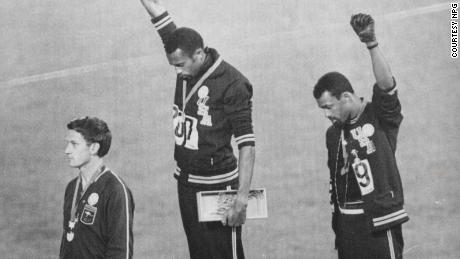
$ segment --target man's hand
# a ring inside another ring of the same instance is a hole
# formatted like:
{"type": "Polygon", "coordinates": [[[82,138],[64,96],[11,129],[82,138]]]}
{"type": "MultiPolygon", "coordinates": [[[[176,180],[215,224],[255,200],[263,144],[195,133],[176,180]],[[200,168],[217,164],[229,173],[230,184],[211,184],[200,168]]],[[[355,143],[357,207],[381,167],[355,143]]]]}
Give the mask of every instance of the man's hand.
{"type": "Polygon", "coordinates": [[[383,55],[382,51],[378,47],[378,43],[375,35],[374,20],[370,15],[366,14],[358,13],[360,14],[352,15],[350,23],[353,29],[359,37],[361,41],[365,43],[370,51],[370,54],[372,62],[373,72],[376,79],[377,84],[379,88],[385,91],[391,90],[394,86],[394,82],[392,73],[390,68],[383,55]]]}
{"type": "Polygon", "coordinates": [[[367,44],[376,42],[375,30],[374,27],[374,21],[372,17],[370,15],[366,14],[358,13],[360,14],[352,15],[350,23],[352,27],[355,32],[359,37],[361,41],[367,44]]]}
{"type": "Polygon", "coordinates": [[[234,203],[227,211],[222,220],[222,224],[225,226],[227,225],[231,227],[235,227],[240,226],[245,223],[246,218],[247,196],[242,198],[239,194],[237,197],[234,202],[234,203]]]}
{"type": "Polygon", "coordinates": [[[159,16],[165,12],[166,10],[166,8],[161,4],[160,0],[141,0],[141,2],[151,17],[154,18],[159,16]]]}

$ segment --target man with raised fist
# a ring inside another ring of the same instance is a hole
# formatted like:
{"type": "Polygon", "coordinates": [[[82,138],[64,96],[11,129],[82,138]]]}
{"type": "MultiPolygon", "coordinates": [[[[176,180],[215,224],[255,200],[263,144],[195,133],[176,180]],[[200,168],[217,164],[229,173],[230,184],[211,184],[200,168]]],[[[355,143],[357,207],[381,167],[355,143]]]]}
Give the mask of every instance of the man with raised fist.
{"type": "Polygon", "coordinates": [[[399,127],[403,118],[395,81],[389,66],[384,57],[376,39],[373,18],[366,14],[357,14],[352,16],[350,24],[362,42],[366,44],[370,54],[373,71],[376,81],[373,87],[373,95],[371,103],[357,96],[347,78],[338,72],[328,72],[320,78],[314,88],[313,94],[319,106],[333,125],[328,128],[326,135],[326,141],[328,153],[328,165],[330,172],[330,185],[331,203],[333,207],[332,226],[336,236],[336,247],[339,259],[396,258],[402,258],[403,250],[403,239],[401,225],[409,219],[403,207],[404,202],[402,185],[395,157],[397,138],[399,127]]]}
{"type": "Polygon", "coordinates": [[[174,156],[177,166],[174,176],[178,182],[179,205],[184,229],[186,234],[191,258],[244,258],[241,236],[241,225],[246,221],[246,212],[255,156],[255,140],[252,123],[252,86],[240,72],[223,60],[215,49],[206,47],[200,34],[192,29],[183,27],[177,28],[165,7],[157,0],[141,0],[162,40],[168,61],[175,69],[177,74],[173,110],[173,117],[175,140],[174,156]],[[221,222],[198,222],[196,193],[200,191],[213,190],[224,190],[231,187],[238,190],[234,204],[226,212],[221,222]],[[232,135],[239,149],[238,164],[231,145],[232,135]]]}

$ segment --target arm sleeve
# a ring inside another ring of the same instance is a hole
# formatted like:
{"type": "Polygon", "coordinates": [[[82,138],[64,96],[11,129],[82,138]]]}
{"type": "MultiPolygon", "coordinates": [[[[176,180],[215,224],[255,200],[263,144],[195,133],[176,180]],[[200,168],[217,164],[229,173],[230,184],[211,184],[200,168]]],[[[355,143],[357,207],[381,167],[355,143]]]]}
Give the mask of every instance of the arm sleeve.
{"type": "Polygon", "coordinates": [[[176,26],[168,12],[166,11],[161,15],[157,17],[151,19],[151,21],[159,34],[161,38],[164,45],[165,45],[167,40],[170,35],[176,28],[176,26]]]}
{"type": "Polygon", "coordinates": [[[105,258],[116,259],[125,259],[132,258],[133,252],[133,232],[132,232],[134,208],[134,204],[131,192],[124,184],[121,183],[116,185],[114,189],[111,193],[107,202],[107,229],[108,237],[107,248],[105,258]]]}
{"type": "Polygon", "coordinates": [[[401,111],[401,105],[398,97],[397,86],[395,81],[393,77],[394,86],[388,91],[381,90],[375,83],[373,91],[372,103],[376,112],[377,117],[380,122],[382,127],[385,131],[391,146],[394,151],[396,150],[396,140],[400,125],[402,121],[403,117],[401,111]]]}
{"type": "Polygon", "coordinates": [[[229,117],[229,122],[230,122],[234,137],[239,149],[246,145],[255,146],[255,136],[253,131],[252,118],[252,87],[249,82],[243,80],[239,81],[238,80],[233,84],[232,84],[225,94],[224,99],[224,111],[229,117]]]}

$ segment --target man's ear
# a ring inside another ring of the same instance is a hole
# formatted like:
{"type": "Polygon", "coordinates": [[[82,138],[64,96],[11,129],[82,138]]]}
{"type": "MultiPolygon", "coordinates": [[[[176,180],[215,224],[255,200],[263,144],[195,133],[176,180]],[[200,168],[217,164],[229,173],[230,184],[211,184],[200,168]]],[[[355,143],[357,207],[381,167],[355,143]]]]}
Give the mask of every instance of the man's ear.
{"type": "Polygon", "coordinates": [[[204,60],[206,56],[203,48],[199,48],[195,50],[194,55],[193,55],[195,60],[202,62],[204,62],[204,60]]]}
{"type": "Polygon", "coordinates": [[[346,91],[347,92],[343,92],[340,96],[340,100],[347,103],[352,102],[353,97],[351,93],[346,91]]]}
{"type": "Polygon", "coordinates": [[[89,148],[92,155],[97,155],[98,152],[100,148],[100,144],[96,142],[94,143],[92,143],[89,148]]]}

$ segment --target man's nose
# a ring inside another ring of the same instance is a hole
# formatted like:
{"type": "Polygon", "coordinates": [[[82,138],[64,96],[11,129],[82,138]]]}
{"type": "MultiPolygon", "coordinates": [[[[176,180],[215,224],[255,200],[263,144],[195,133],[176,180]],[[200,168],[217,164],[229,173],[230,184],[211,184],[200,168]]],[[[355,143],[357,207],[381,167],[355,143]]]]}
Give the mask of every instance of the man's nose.
{"type": "Polygon", "coordinates": [[[70,149],[69,145],[67,145],[64,151],[64,152],[66,155],[70,154],[70,149]]]}
{"type": "Polygon", "coordinates": [[[181,75],[183,71],[182,68],[176,67],[175,66],[176,73],[177,75],[181,75]]]}

